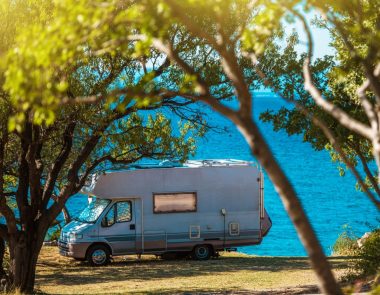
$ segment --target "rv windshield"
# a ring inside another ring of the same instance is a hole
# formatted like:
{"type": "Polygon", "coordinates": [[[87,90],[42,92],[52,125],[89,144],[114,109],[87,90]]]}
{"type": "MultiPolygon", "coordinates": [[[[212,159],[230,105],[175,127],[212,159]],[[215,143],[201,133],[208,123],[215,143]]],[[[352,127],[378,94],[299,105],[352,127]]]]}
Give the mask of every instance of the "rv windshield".
{"type": "Polygon", "coordinates": [[[110,201],[111,200],[94,198],[92,202],[87,206],[75,220],[85,223],[94,223],[99,217],[110,202],[110,201]]]}

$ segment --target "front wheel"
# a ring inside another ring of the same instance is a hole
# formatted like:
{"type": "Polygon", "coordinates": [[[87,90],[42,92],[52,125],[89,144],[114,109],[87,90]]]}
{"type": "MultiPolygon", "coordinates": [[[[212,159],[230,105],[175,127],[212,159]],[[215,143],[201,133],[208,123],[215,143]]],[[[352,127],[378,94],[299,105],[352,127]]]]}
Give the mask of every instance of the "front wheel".
{"type": "Polygon", "coordinates": [[[198,245],[193,249],[192,254],[192,258],[196,260],[207,260],[211,257],[212,251],[211,247],[208,245],[198,245]]]}
{"type": "Polygon", "coordinates": [[[108,248],[106,246],[102,245],[95,245],[90,248],[87,254],[87,261],[93,266],[102,266],[107,265],[110,261],[110,252],[108,248]]]}

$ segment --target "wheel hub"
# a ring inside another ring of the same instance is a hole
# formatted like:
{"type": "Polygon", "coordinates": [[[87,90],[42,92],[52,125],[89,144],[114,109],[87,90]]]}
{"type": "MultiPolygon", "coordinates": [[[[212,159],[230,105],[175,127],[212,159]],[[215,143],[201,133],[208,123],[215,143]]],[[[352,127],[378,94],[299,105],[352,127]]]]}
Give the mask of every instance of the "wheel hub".
{"type": "Polygon", "coordinates": [[[199,247],[197,250],[197,256],[201,258],[206,257],[208,254],[208,249],[204,247],[199,247]]]}
{"type": "Polygon", "coordinates": [[[104,251],[100,249],[99,249],[95,251],[94,251],[92,255],[92,259],[95,264],[101,264],[105,262],[106,260],[106,255],[105,251],[104,251]]]}

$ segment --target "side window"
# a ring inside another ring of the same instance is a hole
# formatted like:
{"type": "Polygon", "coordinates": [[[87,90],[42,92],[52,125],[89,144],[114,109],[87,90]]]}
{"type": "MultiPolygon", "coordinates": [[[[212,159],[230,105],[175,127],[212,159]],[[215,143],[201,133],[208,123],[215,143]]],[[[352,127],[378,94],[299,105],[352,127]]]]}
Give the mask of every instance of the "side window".
{"type": "Polygon", "coordinates": [[[169,213],[190,212],[197,212],[197,196],[196,192],[189,192],[191,193],[183,192],[179,193],[153,193],[153,213],[169,213]]]}
{"type": "Polygon", "coordinates": [[[107,227],[108,227],[112,226],[115,222],[115,205],[113,205],[107,214],[102,221],[102,226],[107,227]]]}
{"type": "Polygon", "coordinates": [[[127,222],[131,220],[131,202],[129,201],[122,201],[114,204],[110,209],[107,214],[102,221],[102,226],[104,227],[108,227],[112,226],[115,222],[118,223],[127,222]]]}
{"type": "Polygon", "coordinates": [[[121,222],[127,222],[131,220],[131,203],[130,201],[127,201],[123,202],[118,202],[115,204],[116,206],[117,217],[116,222],[120,223],[121,222]]]}

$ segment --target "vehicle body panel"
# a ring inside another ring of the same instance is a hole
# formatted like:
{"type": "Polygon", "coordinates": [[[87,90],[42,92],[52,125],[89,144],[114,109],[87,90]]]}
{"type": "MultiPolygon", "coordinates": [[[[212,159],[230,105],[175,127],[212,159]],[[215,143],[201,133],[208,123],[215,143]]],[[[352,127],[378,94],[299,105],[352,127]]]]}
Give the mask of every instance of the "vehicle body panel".
{"type": "Polygon", "coordinates": [[[216,251],[241,246],[259,244],[271,227],[271,221],[264,208],[263,191],[263,174],[258,167],[250,165],[232,165],[142,169],[138,169],[109,173],[99,176],[95,184],[92,184],[90,193],[97,197],[112,200],[95,223],[83,227],[88,234],[74,241],[67,241],[66,236],[76,232],[80,235],[81,229],[80,225],[72,222],[63,228],[60,243],[61,253],[73,243],[72,249],[63,255],[84,258],[86,254],[78,245],[83,244],[83,248],[87,248],[93,243],[104,243],[110,247],[112,255],[139,254],[160,254],[168,252],[191,251],[197,244],[211,244],[216,251]],[[196,212],[154,213],[154,194],[178,194],[176,193],[196,194],[196,212]],[[129,222],[116,223],[109,227],[102,227],[102,220],[117,201],[131,201],[132,218],[129,222]],[[72,253],[76,251],[81,254],[72,253]]]}

